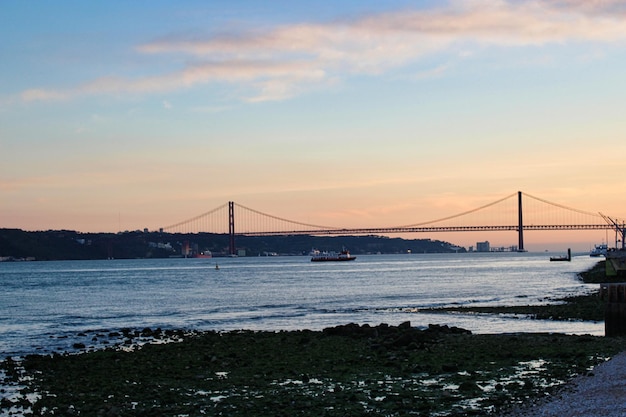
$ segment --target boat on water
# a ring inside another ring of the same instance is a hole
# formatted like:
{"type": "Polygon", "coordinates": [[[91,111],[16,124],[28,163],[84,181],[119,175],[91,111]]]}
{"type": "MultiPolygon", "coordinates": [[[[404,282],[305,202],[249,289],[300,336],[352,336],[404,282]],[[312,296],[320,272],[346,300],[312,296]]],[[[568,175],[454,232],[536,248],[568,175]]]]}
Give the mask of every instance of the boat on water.
{"type": "Polygon", "coordinates": [[[344,249],[341,252],[337,253],[333,251],[329,252],[325,251],[321,252],[317,250],[313,250],[311,253],[311,262],[327,262],[348,261],[352,261],[356,259],[356,256],[351,255],[348,250],[344,249]]]}
{"type": "Polygon", "coordinates": [[[598,245],[594,245],[594,247],[590,252],[590,256],[593,257],[606,256],[608,249],[608,245],[604,243],[598,245]]]}
{"type": "Polygon", "coordinates": [[[568,251],[566,256],[558,256],[550,257],[550,261],[571,261],[571,249],[568,248],[568,251]]]}

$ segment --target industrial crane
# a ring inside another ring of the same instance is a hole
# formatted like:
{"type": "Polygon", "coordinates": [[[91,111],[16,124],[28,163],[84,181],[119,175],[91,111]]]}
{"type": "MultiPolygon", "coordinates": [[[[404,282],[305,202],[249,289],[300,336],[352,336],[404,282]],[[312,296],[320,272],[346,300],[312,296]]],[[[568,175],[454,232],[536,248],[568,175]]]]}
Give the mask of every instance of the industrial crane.
{"type": "Polygon", "coordinates": [[[621,248],[623,251],[626,247],[625,236],[626,238],[626,225],[622,220],[621,225],[617,219],[614,219],[601,213],[599,213],[608,224],[612,226],[616,233],[616,244],[615,246],[617,250],[617,242],[621,242],[621,248]],[[618,240],[618,233],[620,237],[618,240]]]}

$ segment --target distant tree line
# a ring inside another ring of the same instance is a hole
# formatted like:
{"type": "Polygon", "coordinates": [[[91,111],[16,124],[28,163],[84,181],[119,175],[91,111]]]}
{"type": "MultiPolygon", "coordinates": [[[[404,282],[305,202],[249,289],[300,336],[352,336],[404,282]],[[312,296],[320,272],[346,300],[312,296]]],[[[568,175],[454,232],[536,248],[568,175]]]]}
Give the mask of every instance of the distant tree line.
{"type": "MultiPolygon", "coordinates": [[[[229,255],[229,236],[225,234],[200,233],[194,234],[166,233],[142,231],[131,231],[116,233],[84,233],[67,230],[25,231],[18,229],[0,229],[0,258],[5,261],[26,259],[41,260],[63,260],[159,258],[191,256],[201,253],[210,253],[216,257],[229,255]]],[[[380,236],[317,236],[301,235],[279,236],[254,236],[237,235],[235,244],[238,251],[246,256],[281,255],[306,255],[314,248],[319,250],[338,251],[345,247],[355,254],[381,253],[386,254],[411,253],[445,253],[466,250],[447,242],[428,239],[413,239],[391,238],[380,236]]]]}

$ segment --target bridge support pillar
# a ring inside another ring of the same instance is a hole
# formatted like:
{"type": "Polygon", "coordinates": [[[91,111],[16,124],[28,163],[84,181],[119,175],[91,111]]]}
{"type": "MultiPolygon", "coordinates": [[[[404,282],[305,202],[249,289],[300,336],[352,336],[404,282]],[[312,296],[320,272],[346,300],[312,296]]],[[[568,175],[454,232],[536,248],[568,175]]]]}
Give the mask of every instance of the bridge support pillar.
{"type": "Polygon", "coordinates": [[[235,236],[234,213],[234,202],[230,201],[228,204],[229,212],[229,254],[233,256],[236,255],[235,242],[235,236]]]}
{"type": "Polygon", "coordinates": [[[518,252],[525,252],[524,246],[523,231],[523,220],[522,197],[522,192],[518,190],[518,252]]]}

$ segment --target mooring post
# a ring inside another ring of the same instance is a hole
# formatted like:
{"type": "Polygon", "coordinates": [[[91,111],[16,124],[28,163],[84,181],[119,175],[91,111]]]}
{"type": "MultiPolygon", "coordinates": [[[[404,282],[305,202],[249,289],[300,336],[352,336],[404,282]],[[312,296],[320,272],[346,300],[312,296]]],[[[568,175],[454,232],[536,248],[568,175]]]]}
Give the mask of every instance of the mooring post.
{"type": "Polygon", "coordinates": [[[235,236],[234,213],[234,202],[230,201],[229,201],[228,205],[229,209],[229,249],[230,255],[235,255],[235,236]]]}
{"type": "Polygon", "coordinates": [[[605,310],[605,336],[622,336],[626,335],[626,284],[622,283],[601,284],[601,297],[606,301],[605,310]]]}
{"type": "Polygon", "coordinates": [[[518,252],[525,252],[524,246],[523,233],[523,221],[522,198],[522,192],[518,190],[518,252]]]}

